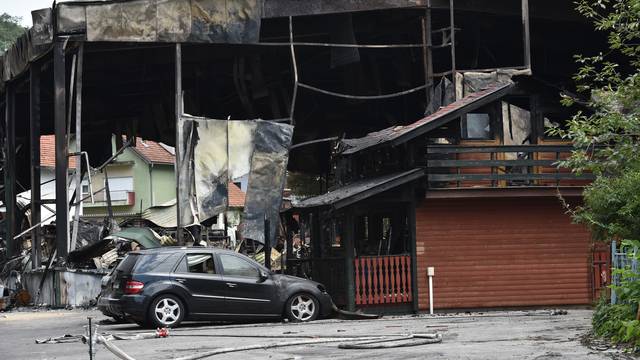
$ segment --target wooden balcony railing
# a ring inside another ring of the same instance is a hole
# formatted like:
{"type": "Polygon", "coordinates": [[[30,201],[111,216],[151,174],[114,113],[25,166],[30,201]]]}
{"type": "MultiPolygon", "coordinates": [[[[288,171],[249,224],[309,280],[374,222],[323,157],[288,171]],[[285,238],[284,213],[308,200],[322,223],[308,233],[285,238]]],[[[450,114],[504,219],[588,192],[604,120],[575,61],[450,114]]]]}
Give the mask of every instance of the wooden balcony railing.
{"type": "Polygon", "coordinates": [[[396,255],[392,256],[373,256],[359,257],[354,260],[355,284],[355,301],[357,305],[368,305],[398,303],[410,303],[412,300],[412,292],[411,259],[410,255],[396,255]]]}
{"type": "Polygon", "coordinates": [[[589,173],[578,175],[565,168],[558,168],[555,164],[559,161],[568,157],[572,148],[570,145],[529,145],[471,146],[449,145],[428,145],[426,158],[429,188],[492,187],[543,186],[584,186],[595,177],[589,173]]]}

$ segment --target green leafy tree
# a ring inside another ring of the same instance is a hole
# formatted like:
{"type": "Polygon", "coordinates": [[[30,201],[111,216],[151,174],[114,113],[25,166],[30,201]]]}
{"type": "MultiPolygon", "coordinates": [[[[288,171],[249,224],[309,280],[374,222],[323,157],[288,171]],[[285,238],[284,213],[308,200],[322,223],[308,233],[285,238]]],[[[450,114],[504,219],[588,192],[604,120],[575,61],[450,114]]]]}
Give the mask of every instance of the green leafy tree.
{"type": "Polygon", "coordinates": [[[23,34],[26,29],[20,25],[21,18],[19,17],[12,16],[6,13],[0,14],[0,54],[4,52],[19,36],[23,34]]]}
{"type": "MultiPolygon", "coordinates": [[[[640,240],[640,153],[640,0],[578,0],[576,4],[578,11],[593,22],[596,30],[606,32],[609,49],[594,56],[576,56],[577,61],[581,66],[575,78],[579,92],[589,99],[586,104],[589,111],[580,111],[569,120],[565,131],[556,127],[550,131],[572,141],[577,149],[560,165],[572,168],[577,173],[591,170],[597,177],[596,181],[585,189],[584,205],[574,212],[575,220],[588,225],[598,240],[640,240]]],[[[576,99],[564,96],[563,101],[564,105],[572,105],[576,99]]]]}
{"type": "MultiPolygon", "coordinates": [[[[592,171],[596,176],[596,180],[584,190],[584,204],[573,212],[574,219],[589,226],[597,240],[618,240],[626,248],[634,249],[640,247],[640,0],[576,0],[577,10],[593,22],[596,30],[606,33],[609,47],[605,52],[592,56],[576,56],[581,67],[575,77],[579,91],[589,99],[586,104],[589,111],[579,112],[569,121],[565,131],[555,127],[551,132],[571,140],[577,148],[568,160],[561,163],[577,172],[592,171]]],[[[640,348],[640,277],[632,268],[626,267],[613,272],[620,280],[620,284],[611,288],[620,296],[621,304],[611,305],[604,299],[599,303],[593,318],[594,331],[596,335],[608,337],[614,341],[627,343],[636,349],[640,348]]],[[[562,100],[565,105],[572,105],[576,99],[566,97],[562,100]]],[[[629,256],[640,260],[640,253],[631,251],[629,256]]]]}

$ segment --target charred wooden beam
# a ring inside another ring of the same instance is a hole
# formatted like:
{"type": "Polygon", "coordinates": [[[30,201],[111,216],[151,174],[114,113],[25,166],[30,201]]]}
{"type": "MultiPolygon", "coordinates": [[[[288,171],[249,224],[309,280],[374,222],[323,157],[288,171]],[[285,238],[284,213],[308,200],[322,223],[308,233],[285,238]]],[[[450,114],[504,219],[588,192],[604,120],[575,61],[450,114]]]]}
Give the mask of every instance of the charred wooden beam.
{"type": "Polygon", "coordinates": [[[415,314],[419,314],[419,294],[418,289],[420,285],[418,282],[418,256],[417,251],[416,228],[417,223],[416,218],[416,192],[414,186],[409,187],[409,195],[411,200],[407,206],[407,218],[410,240],[409,238],[409,243],[411,258],[411,284],[413,285],[411,288],[412,306],[412,310],[415,314]]]}
{"type": "Polygon", "coordinates": [[[355,218],[353,210],[347,210],[344,221],[344,231],[343,238],[345,250],[345,266],[346,298],[347,311],[355,311],[356,304],[355,297],[355,270],[354,266],[355,254],[355,218]]]}
{"type": "Polygon", "coordinates": [[[506,145],[484,146],[471,146],[449,145],[432,145],[428,146],[427,151],[428,154],[442,154],[465,153],[479,153],[502,152],[545,152],[549,153],[556,152],[570,152],[575,149],[572,145],[568,144],[566,145],[506,145]]]}
{"type": "Polygon", "coordinates": [[[428,175],[428,182],[435,182],[466,181],[483,181],[520,180],[524,181],[537,180],[591,180],[595,179],[595,174],[586,173],[579,175],[568,172],[566,173],[523,173],[501,174],[496,173],[476,174],[434,174],[432,173],[428,175]]]}

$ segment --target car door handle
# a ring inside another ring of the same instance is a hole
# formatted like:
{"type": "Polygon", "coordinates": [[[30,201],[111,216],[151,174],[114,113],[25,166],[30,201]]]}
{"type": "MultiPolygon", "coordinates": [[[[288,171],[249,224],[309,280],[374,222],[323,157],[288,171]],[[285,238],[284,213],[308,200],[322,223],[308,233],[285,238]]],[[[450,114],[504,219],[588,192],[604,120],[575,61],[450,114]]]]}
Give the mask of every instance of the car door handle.
{"type": "Polygon", "coordinates": [[[231,288],[233,288],[237,286],[237,284],[235,283],[226,283],[227,286],[231,288]]]}
{"type": "Polygon", "coordinates": [[[182,283],[186,281],[186,279],[182,278],[176,278],[175,281],[182,283]]]}

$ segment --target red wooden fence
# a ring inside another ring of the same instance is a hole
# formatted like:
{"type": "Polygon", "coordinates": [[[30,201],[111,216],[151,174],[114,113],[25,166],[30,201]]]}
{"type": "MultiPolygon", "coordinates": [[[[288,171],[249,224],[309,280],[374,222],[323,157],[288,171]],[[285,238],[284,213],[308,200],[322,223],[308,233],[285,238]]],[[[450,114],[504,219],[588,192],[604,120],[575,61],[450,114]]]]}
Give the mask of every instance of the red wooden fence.
{"type": "Polygon", "coordinates": [[[411,260],[410,255],[399,255],[395,256],[381,256],[361,257],[354,259],[355,283],[355,301],[357,305],[387,304],[392,303],[406,303],[412,301],[411,266],[411,260]]]}

